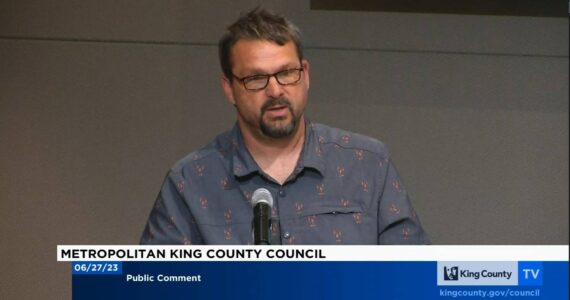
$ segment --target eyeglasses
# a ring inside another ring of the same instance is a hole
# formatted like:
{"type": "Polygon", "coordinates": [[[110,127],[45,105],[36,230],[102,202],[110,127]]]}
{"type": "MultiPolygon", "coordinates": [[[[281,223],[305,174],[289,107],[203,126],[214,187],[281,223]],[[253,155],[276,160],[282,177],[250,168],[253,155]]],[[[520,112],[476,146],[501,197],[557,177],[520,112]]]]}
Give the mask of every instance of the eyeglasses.
{"type": "Polygon", "coordinates": [[[253,91],[257,91],[265,89],[267,86],[271,77],[275,77],[277,82],[281,85],[293,85],[299,82],[301,78],[301,74],[304,69],[302,68],[296,68],[283,70],[272,74],[258,75],[247,76],[240,78],[232,74],[235,78],[242,82],[246,90],[253,91]]]}

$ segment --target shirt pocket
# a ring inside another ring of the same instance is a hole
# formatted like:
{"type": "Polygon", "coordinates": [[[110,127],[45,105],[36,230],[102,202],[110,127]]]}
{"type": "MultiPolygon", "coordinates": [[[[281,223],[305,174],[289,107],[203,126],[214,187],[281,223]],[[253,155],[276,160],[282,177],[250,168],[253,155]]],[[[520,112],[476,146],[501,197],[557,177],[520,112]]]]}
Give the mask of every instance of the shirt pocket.
{"type": "Polygon", "coordinates": [[[319,205],[315,205],[308,207],[304,209],[300,216],[305,217],[316,215],[322,215],[329,214],[334,215],[351,214],[362,213],[363,211],[361,207],[356,205],[346,206],[330,205],[326,205],[323,204],[319,205]]]}
{"type": "Polygon", "coordinates": [[[297,223],[296,221],[293,227],[298,239],[297,240],[298,244],[335,244],[339,245],[346,244],[358,245],[365,244],[376,244],[375,227],[371,223],[367,221],[362,207],[357,205],[350,205],[346,206],[340,205],[329,205],[322,203],[320,204],[307,207],[298,215],[297,223]]]}

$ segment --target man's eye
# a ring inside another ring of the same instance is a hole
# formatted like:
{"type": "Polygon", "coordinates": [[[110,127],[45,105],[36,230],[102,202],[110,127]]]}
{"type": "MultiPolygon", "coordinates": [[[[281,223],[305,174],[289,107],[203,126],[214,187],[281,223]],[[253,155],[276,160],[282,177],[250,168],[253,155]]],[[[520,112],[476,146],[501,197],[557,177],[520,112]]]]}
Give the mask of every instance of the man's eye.
{"type": "Polygon", "coordinates": [[[251,76],[244,79],[244,82],[248,83],[249,82],[264,81],[266,80],[266,76],[264,75],[254,75],[256,76],[251,76]]]}
{"type": "Polygon", "coordinates": [[[278,74],[279,76],[283,76],[285,77],[290,76],[294,74],[296,70],[285,70],[283,71],[278,74]]]}

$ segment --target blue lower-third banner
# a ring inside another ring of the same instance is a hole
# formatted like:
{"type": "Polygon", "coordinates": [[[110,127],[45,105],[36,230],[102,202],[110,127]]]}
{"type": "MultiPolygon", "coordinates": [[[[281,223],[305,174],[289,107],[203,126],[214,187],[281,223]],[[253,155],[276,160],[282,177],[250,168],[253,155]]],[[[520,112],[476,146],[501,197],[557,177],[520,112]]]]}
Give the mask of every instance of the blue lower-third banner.
{"type": "Polygon", "coordinates": [[[469,299],[497,298],[508,299],[568,299],[568,261],[518,262],[404,261],[400,262],[380,261],[359,262],[327,261],[320,262],[304,261],[254,262],[250,261],[218,262],[129,262],[76,263],[72,264],[72,299],[297,299],[444,299],[448,298],[469,299]]]}

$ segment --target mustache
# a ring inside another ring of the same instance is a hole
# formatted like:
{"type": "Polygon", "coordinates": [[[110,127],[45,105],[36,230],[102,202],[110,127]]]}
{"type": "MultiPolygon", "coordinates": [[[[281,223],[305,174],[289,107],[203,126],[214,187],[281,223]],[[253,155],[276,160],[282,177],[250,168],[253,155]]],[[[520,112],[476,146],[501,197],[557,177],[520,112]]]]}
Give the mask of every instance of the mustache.
{"type": "Polygon", "coordinates": [[[270,107],[275,106],[284,106],[288,107],[289,110],[291,110],[291,104],[289,100],[283,97],[279,97],[281,98],[273,98],[268,100],[262,105],[261,110],[262,114],[266,112],[270,107]]]}

